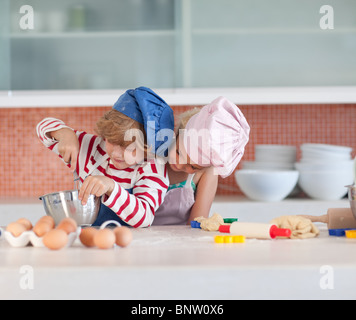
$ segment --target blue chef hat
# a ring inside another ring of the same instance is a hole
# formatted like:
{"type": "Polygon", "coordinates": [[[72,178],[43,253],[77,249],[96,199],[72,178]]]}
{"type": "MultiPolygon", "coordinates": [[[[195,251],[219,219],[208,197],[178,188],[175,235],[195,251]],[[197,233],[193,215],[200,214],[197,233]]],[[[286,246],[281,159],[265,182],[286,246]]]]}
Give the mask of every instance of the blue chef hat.
{"type": "Polygon", "coordinates": [[[146,133],[148,146],[152,148],[152,152],[159,156],[167,155],[167,151],[172,141],[174,133],[174,120],[173,111],[165,101],[149,88],[143,87],[139,87],[139,88],[127,90],[123,95],[122,94],[112,108],[116,110],[144,125],[146,133]]]}

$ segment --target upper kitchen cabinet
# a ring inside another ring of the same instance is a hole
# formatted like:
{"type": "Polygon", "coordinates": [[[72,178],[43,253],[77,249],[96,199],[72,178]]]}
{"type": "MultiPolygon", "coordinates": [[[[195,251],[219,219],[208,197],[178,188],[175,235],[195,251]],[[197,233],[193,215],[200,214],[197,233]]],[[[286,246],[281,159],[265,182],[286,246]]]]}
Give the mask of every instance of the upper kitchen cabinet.
{"type": "Polygon", "coordinates": [[[185,85],[195,87],[294,86],[356,85],[356,1],[352,0],[223,0],[192,0],[185,2],[184,15],[188,16],[191,32],[188,36],[186,57],[189,67],[185,71],[185,85]]]}
{"type": "Polygon", "coordinates": [[[326,5],[324,0],[166,0],[0,0],[0,90],[37,90],[122,89],[143,85],[156,88],[199,87],[211,88],[230,87],[286,86],[339,86],[356,85],[356,0],[329,0],[326,5]]]}
{"type": "Polygon", "coordinates": [[[60,0],[0,0],[10,3],[9,17],[11,33],[10,37],[11,49],[11,89],[17,90],[70,89],[108,89],[125,88],[143,84],[154,87],[175,87],[175,31],[174,0],[60,0]]]}

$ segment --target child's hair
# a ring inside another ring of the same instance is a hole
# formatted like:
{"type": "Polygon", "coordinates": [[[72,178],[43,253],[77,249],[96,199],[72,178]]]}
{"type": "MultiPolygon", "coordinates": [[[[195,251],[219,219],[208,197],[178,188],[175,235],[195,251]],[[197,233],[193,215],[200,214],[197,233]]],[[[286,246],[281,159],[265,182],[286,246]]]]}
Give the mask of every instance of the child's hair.
{"type": "Polygon", "coordinates": [[[178,134],[180,129],[185,129],[186,126],[191,117],[200,112],[201,110],[200,108],[196,107],[192,109],[191,109],[180,114],[178,119],[179,119],[177,127],[177,134],[178,134]]]}
{"type": "Polygon", "coordinates": [[[146,152],[148,151],[148,147],[146,143],[147,139],[143,125],[120,112],[116,110],[112,109],[104,114],[97,122],[95,130],[98,135],[110,143],[114,145],[118,145],[127,148],[131,143],[135,142],[137,147],[146,152]],[[134,135],[133,139],[129,141],[125,141],[125,134],[129,129],[134,129],[142,131],[142,135],[137,135],[139,134],[134,135]],[[141,138],[143,134],[143,141],[141,138]]]}

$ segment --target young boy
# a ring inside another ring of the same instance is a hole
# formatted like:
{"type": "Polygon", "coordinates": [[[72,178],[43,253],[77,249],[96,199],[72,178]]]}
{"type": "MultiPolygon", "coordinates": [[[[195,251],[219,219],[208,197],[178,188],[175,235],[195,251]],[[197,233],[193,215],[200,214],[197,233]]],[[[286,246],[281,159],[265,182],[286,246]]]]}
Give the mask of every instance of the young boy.
{"type": "Polygon", "coordinates": [[[174,120],[172,109],[156,94],[150,88],[140,87],[134,90],[129,90],[118,99],[112,110],[107,113],[98,121],[96,131],[98,136],[74,130],[65,125],[63,121],[52,118],[47,118],[41,121],[36,128],[38,136],[45,146],[57,153],[70,168],[78,173],[82,185],[79,192],[79,197],[84,205],[91,193],[102,198],[102,203],[98,218],[93,225],[99,225],[108,220],[115,220],[134,227],[147,227],[152,224],[155,212],[163,201],[169,184],[164,162],[155,157],[164,154],[164,145],[168,147],[173,137],[174,120]],[[162,130],[165,134],[167,139],[162,139],[162,130]]]}

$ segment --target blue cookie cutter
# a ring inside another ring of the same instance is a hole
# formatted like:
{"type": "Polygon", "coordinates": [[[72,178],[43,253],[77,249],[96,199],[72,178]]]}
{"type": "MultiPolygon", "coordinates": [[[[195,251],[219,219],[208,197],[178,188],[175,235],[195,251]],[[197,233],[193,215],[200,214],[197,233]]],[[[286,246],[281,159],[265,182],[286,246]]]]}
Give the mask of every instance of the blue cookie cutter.
{"type": "Polygon", "coordinates": [[[351,228],[345,228],[343,229],[329,229],[329,235],[331,236],[344,237],[346,235],[345,232],[345,231],[350,230],[354,230],[351,228]]]}
{"type": "Polygon", "coordinates": [[[191,227],[194,228],[201,228],[200,223],[196,221],[191,221],[191,227]]]}

